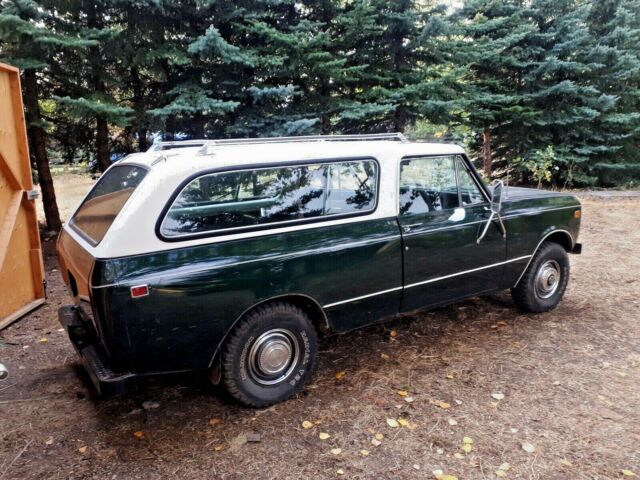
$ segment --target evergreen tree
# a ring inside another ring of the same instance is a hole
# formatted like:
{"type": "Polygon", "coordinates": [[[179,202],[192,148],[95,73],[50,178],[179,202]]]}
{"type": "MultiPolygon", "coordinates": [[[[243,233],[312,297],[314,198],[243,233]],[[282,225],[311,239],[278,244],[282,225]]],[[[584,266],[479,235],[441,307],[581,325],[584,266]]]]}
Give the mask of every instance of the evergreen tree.
{"type": "Polygon", "coordinates": [[[31,155],[35,164],[42,193],[43,206],[48,230],[57,231],[62,227],[51,175],[46,145],[47,141],[45,127],[41,114],[40,99],[50,94],[46,90],[46,80],[51,66],[62,58],[64,53],[69,53],[89,47],[91,43],[50,31],[46,25],[52,21],[51,12],[45,9],[39,4],[30,0],[14,0],[2,2],[0,12],[0,57],[3,61],[23,69],[23,94],[31,155]]]}

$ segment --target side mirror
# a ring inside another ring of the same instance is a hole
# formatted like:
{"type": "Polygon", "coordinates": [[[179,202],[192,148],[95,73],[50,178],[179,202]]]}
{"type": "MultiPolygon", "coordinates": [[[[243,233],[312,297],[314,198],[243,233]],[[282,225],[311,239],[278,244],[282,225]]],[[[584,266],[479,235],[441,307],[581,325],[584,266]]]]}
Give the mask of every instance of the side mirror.
{"type": "Polygon", "coordinates": [[[496,180],[494,184],[490,207],[492,212],[499,214],[501,209],[502,198],[502,194],[504,186],[504,183],[500,180],[496,180]]]}
{"type": "Polygon", "coordinates": [[[490,226],[496,218],[498,222],[498,227],[502,233],[502,237],[506,239],[506,230],[500,214],[502,199],[502,194],[504,186],[503,181],[498,180],[494,183],[490,207],[490,215],[477,240],[477,244],[481,244],[480,243],[487,233],[490,226]]]}

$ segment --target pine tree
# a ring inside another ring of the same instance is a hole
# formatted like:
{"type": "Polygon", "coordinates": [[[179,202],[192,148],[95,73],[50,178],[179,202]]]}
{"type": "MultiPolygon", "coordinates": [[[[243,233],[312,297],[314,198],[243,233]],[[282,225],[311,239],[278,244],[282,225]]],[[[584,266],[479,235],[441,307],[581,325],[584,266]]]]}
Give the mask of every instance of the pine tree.
{"type": "Polygon", "coordinates": [[[593,133],[603,147],[596,154],[592,172],[597,176],[599,184],[611,185],[640,179],[640,155],[637,150],[640,139],[640,51],[637,47],[640,43],[640,0],[616,0],[595,3],[591,9],[588,20],[591,31],[599,40],[589,52],[589,59],[598,65],[594,72],[594,83],[602,94],[615,97],[615,103],[601,115],[593,125],[593,133]]]}
{"type": "Polygon", "coordinates": [[[52,20],[51,13],[33,0],[17,0],[2,2],[0,13],[0,40],[1,44],[0,57],[3,61],[23,69],[23,93],[30,149],[36,167],[41,188],[44,211],[48,230],[57,231],[62,227],[51,175],[46,145],[47,137],[39,103],[40,99],[50,94],[46,90],[46,77],[52,65],[58,59],[61,52],[69,53],[87,48],[90,43],[49,30],[46,25],[52,20]]]}

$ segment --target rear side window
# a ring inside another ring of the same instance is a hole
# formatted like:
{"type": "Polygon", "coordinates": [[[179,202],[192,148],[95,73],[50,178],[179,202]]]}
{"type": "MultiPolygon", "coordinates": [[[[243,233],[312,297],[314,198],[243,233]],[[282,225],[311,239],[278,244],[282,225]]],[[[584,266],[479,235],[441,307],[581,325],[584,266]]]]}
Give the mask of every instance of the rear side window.
{"type": "Polygon", "coordinates": [[[94,244],[98,244],[103,238],[118,214],[131,195],[147,174],[147,170],[142,167],[127,165],[113,167],[102,176],[88,195],[70,221],[71,226],[94,244]]]}
{"type": "Polygon", "coordinates": [[[177,237],[186,235],[249,228],[268,224],[296,222],[324,217],[373,211],[377,195],[378,167],[374,159],[354,161],[269,168],[208,174],[194,179],[182,190],[169,209],[161,225],[160,232],[164,237],[177,237]]]}

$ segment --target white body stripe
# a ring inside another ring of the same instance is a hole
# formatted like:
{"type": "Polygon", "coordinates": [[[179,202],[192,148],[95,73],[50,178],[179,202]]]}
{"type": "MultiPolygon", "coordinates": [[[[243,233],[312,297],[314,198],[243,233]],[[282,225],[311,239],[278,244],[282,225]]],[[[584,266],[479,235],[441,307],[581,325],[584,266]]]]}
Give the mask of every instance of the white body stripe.
{"type": "Polygon", "coordinates": [[[369,294],[340,301],[324,305],[323,308],[330,308],[335,306],[360,300],[400,290],[412,288],[418,286],[436,282],[450,278],[500,266],[510,263],[524,260],[529,258],[533,255],[526,255],[520,257],[476,268],[458,272],[449,275],[438,277],[415,283],[407,285],[376,292],[369,294]]]}

